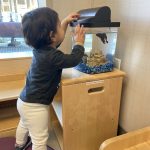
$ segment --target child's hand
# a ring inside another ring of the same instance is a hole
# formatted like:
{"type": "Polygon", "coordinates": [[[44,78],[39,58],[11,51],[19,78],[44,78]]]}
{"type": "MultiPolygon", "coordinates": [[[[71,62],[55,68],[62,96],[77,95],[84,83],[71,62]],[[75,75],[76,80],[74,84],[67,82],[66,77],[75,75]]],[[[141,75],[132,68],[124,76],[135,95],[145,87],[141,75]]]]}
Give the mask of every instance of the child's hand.
{"type": "Polygon", "coordinates": [[[78,19],[80,16],[78,13],[71,13],[71,14],[67,16],[64,20],[64,22],[65,20],[67,24],[68,24],[73,21],[78,19]]]}
{"type": "Polygon", "coordinates": [[[76,13],[73,13],[69,15],[63,20],[62,20],[61,24],[62,28],[64,31],[65,34],[69,23],[73,21],[78,19],[80,15],[76,13]]]}
{"type": "Polygon", "coordinates": [[[75,44],[82,45],[83,46],[84,45],[85,37],[85,30],[82,24],[81,28],[80,25],[77,25],[75,29],[74,38],[75,44]]]}

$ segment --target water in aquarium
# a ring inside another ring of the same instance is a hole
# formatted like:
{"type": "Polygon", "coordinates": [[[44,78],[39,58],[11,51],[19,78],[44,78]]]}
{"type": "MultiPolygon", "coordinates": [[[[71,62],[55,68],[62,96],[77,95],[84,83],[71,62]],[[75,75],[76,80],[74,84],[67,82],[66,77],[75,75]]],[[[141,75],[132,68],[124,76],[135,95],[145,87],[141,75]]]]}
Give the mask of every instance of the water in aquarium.
{"type": "MultiPolygon", "coordinates": [[[[85,51],[85,53],[80,64],[75,67],[77,69],[80,71],[91,74],[97,73],[108,72],[113,70],[113,66],[114,66],[113,62],[116,48],[117,36],[117,28],[86,28],[85,41],[84,45],[85,51]]],[[[74,45],[74,40],[73,43],[74,45]]]]}

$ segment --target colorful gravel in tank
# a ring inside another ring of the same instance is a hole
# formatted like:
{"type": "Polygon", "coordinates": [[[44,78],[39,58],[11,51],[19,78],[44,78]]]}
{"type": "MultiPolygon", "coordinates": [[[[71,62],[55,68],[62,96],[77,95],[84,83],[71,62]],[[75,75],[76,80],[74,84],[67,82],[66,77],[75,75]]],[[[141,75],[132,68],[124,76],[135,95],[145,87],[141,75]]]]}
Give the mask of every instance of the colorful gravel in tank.
{"type": "Polygon", "coordinates": [[[113,62],[106,58],[105,57],[102,53],[102,51],[97,52],[99,53],[95,53],[91,52],[89,56],[86,53],[82,59],[82,61],[74,68],[82,72],[89,74],[96,74],[100,73],[109,72],[113,70],[113,62]]]}
{"type": "Polygon", "coordinates": [[[89,74],[96,74],[100,73],[109,72],[113,70],[113,63],[108,61],[108,62],[102,65],[94,67],[91,67],[87,65],[82,62],[80,63],[75,67],[74,68],[82,72],[89,74]]]}

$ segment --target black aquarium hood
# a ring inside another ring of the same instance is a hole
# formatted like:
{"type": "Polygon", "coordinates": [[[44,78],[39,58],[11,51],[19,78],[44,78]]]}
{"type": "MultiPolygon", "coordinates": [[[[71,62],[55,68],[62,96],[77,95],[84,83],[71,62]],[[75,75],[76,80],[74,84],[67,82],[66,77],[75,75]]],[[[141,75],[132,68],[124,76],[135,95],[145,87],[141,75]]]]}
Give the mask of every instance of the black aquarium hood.
{"type": "Polygon", "coordinates": [[[105,7],[98,7],[96,8],[84,9],[77,12],[80,14],[80,18],[77,20],[70,23],[70,26],[74,27],[78,24],[83,25],[85,27],[92,27],[90,28],[95,27],[120,27],[120,22],[111,22],[111,9],[107,6],[103,6],[105,7]]]}

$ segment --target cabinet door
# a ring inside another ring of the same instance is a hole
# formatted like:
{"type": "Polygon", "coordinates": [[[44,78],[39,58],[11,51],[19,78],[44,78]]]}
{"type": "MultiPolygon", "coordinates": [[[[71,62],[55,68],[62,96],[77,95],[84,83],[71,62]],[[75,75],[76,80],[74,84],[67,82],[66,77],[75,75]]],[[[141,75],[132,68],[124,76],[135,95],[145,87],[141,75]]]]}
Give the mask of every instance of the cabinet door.
{"type": "Polygon", "coordinates": [[[120,100],[121,91],[122,83],[122,77],[117,77],[119,78],[114,78],[102,80],[83,83],[64,86],[63,85],[62,89],[63,121],[63,132],[64,146],[64,150],[98,150],[101,143],[105,140],[116,135],[117,131],[120,100]]]}

